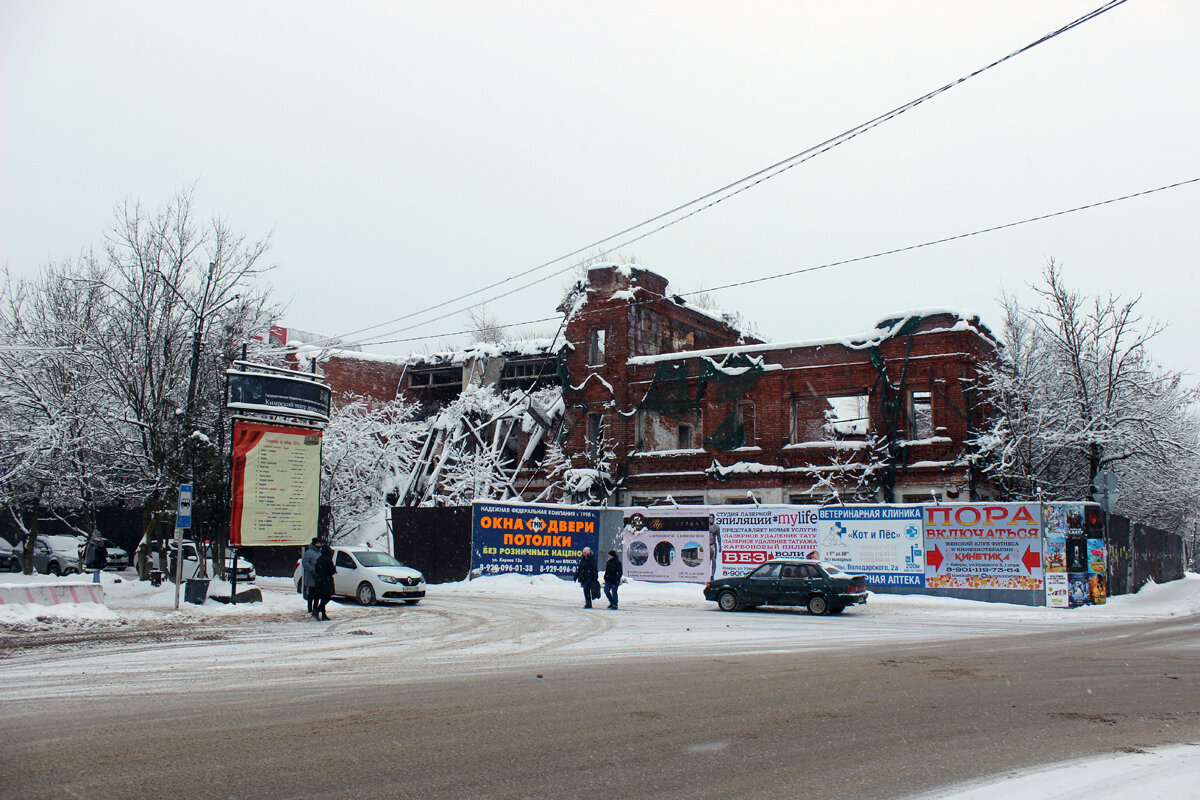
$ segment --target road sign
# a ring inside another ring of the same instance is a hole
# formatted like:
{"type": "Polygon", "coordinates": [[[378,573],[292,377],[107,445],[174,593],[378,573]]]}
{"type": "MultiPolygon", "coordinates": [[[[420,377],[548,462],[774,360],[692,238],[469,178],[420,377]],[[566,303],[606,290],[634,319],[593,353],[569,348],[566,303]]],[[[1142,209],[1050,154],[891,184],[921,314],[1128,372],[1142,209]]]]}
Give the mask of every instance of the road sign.
{"type": "Polygon", "coordinates": [[[1115,494],[1118,484],[1117,476],[1110,470],[1103,470],[1096,475],[1093,484],[1098,493],[1103,493],[1106,491],[1111,495],[1115,494]]]}
{"type": "Polygon", "coordinates": [[[177,511],[176,528],[183,529],[189,529],[191,525],[193,490],[192,484],[181,484],[179,488],[179,497],[177,511]]]}

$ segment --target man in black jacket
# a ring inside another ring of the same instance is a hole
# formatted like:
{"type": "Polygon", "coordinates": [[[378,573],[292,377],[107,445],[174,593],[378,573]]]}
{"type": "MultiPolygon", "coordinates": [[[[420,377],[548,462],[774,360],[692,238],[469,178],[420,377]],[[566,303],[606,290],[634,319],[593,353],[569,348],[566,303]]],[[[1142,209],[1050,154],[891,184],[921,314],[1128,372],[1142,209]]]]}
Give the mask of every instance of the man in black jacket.
{"type": "Polygon", "coordinates": [[[585,608],[592,609],[593,585],[598,583],[598,569],[596,559],[590,547],[584,547],[575,573],[574,580],[582,584],[585,601],[585,608]]]}
{"type": "Polygon", "coordinates": [[[604,593],[609,602],[608,609],[613,610],[618,610],[618,590],[623,574],[623,566],[616,550],[609,550],[604,577],[604,593]]]}

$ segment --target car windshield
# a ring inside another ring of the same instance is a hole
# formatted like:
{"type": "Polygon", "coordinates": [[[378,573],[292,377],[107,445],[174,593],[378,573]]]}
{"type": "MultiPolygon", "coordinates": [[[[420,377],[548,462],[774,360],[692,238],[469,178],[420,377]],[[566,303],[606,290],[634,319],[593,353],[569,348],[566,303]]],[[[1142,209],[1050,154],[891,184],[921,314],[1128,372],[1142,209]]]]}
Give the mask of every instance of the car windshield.
{"type": "Polygon", "coordinates": [[[834,575],[843,574],[843,572],[835,565],[825,562],[820,562],[820,565],[828,575],[834,575]]]}
{"type": "Polygon", "coordinates": [[[78,539],[72,536],[60,535],[45,536],[45,542],[55,550],[70,552],[73,548],[77,548],[83,543],[78,539]]]}
{"type": "Polygon", "coordinates": [[[375,551],[362,551],[353,553],[361,565],[365,567],[403,567],[403,564],[387,553],[375,551]]]}

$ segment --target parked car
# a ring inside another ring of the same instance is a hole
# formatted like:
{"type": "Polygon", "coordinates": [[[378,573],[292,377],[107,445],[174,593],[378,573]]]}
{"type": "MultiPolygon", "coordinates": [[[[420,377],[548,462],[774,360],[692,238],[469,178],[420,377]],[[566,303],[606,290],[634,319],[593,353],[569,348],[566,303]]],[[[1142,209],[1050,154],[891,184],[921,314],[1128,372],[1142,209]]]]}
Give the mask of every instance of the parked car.
{"type": "Polygon", "coordinates": [[[807,559],[772,559],[743,577],[717,579],[704,587],[704,598],[716,601],[721,610],[732,611],[764,605],[806,606],[811,614],[841,613],[848,606],[867,603],[866,576],[848,574],[831,563],[807,559]]]}
{"type": "Polygon", "coordinates": [[[34,541],[32,559],[34,571],[44,574],[58,575],[71,574],[79,571],[80,559],[80,537],[67,535],[38,535],[34,541]]]}
{"type": "Polygon", "coordinates": [[[131,561],[129,552],[115,544],[113,541],[107,538],[103,538],[102,540],[107,552],[107,559],[105,569],[110,570],[123,570],[131,566],[131,561]]]}
{"type": "Polygon", "coordinates": [[[0,537],[0,571],[7,572],[21,572],[21,564],[19,554],[20,546],[11,544],[6,540],[0,537]]]}
{"type": "MultiPolygon", "coordinates": [[[[186,540],[182,542],[182,578],[186,580],[198,577],[200,573],[200,561],[201,555],[205,560],[204,575],[226,581],[230,581],[235,568],[233,556],[230,552],[226,552],[223,566],[215,577],[212,573],[212,552],[206,544],[198,548],[196,541],[186,540]]],[[[236,564],[237,582],[242,583],[255,582],[256,576],[253,565],[238,555],[236,564]]],[[[169,559],[174,564],[175,550],[173,543],[169,550],[169,559]]]]}
{"type": "MultiPolygon", "coordinates": [[[[354,598],[364,605],[372,605],[381,600],[401,600],[410,605],[416,604],[426,595],[426,585],[424,577],[419,571],[405,565],[386,552],[365,546],[333,546],[336,571],[334,578],[334,595],[354,598]]],[[[294,575],[297,592],[301,591],[302,567],[298,561],[294,575]]]]}

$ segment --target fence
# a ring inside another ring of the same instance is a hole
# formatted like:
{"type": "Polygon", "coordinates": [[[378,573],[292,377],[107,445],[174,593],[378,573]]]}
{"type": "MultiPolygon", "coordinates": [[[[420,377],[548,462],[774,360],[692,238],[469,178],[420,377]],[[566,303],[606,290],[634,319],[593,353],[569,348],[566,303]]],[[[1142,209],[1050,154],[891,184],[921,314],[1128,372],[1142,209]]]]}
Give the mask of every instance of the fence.
{"type": "Polygon", "coordinates": [[[1185,570],[1182,538],[1166,531],[1137,523],[1125,517],[1113,514],[1108,517],[1107,533],[1108,549],[1109,595],[1134,593],[1148,582],[1162,583],[1183,578],[1185,570]]]}

